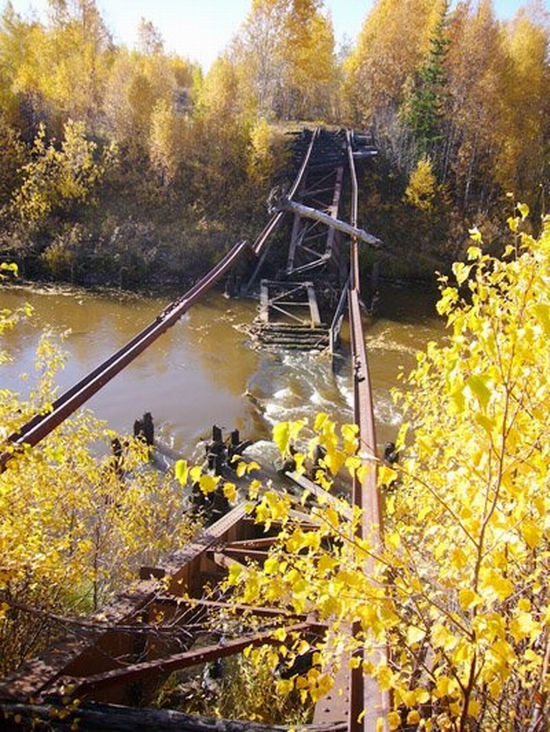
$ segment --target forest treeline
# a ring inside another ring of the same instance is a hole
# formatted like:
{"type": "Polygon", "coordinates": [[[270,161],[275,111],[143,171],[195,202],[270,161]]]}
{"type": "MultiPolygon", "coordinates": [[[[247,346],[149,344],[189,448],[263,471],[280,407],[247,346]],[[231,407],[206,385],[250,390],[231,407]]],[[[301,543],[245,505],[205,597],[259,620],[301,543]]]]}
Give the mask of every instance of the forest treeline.
{"type": "Polygon", "coordinates": [[[219,259],[220,251],[241,236],[253,238],[266,219],[266,198],[287,163],[288,130],[324,124],[372,131],[380,154],[361,174],[360,223],[404,252],[400,262],[386,261],[391,275],[417,275],[433,271],[433,265],[459,258],[467,246],[463,232],[475,224],[483,229],[486,245],[498,248],[507,198],[528,203],[535,216],[544,211],[545,181],[548,177],[550,126],[549,16],[541,1],[529,4],[512,21],[497,21],[491,1],[450,3],[446,0],[378,0],[366,17],[355,42],[337,48],[330,15],[321,0],[253,0],[244,24],[207,73],[190,60],[166,52],[161,35],[150,22],[142,18],[135,50],[116,44],[95,0],[49,0],[48,18],[22,17],[7,3],[0,21],[0,242],[2,259],[17,262],[23,275],[126,286],[184,283],[219,259]]]}

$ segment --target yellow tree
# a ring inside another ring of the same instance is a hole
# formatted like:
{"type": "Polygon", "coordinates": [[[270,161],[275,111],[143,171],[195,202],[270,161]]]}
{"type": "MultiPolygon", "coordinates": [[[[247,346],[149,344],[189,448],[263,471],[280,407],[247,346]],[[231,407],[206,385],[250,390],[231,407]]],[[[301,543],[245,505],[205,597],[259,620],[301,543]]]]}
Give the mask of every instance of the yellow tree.
{"type": "MultiPolygon", "coordinates": [[[[139,565],[156,560],[162,553],[186,542],[195,528],[186,517],[181,487],[172,480],[147,467],[148,450],[143,443],[128,436],[119,438],[119,457],[115,459],[108,446],[117,436],[88,412],[82,410],[32,450],[15,455],[0,476],[0,620],[0,675],[4,676],[27,657],[34,655],[55,637],[47,614],[84,615],[96,609],[136,576],[139,565]]],[[[36,367],[38,376],[29,401],[8,390],[0,389],[0,413],[2,417],[2,452],[11,449],[5,438],[39,410],[49,410],[55,395],[53,376],[64,360],[53,334],[44,334],[37,351],[36,367]]],[[[18,314],[2,311],[0,315],[0,336],[6,326],[13,326],[18,314]]]]}
{"type": "Polygon", "coordinates": [[[40,229],[51,214],[66,212],[75,204],[94,200],[94,196],[107,170],[116,163],[116,149],[113,145],[99,151],[97,143],[87,140],[83,123],[77,123],[69,120],[64,127],[64,136],[58,148],[55,140],[47,141],[45,128],[41,126],[35,139],[31,158],[21,169],[22,183],[12,194],[11,209],[12,215],[32,230],[40,229]]]}
{"type": "Polygon", "coordinates": [[[249,93],[255,96],[260,112],[265,116],[273,115],[279,118],[309,118],[322,115],[330,115],[331,107],[330,96],[334,97],[336,90],[336,66],[332,25],[319,0],[255,0],[249,15],[233,43],[233,51],[248,82],[249,93]]]}
{"type": "Polygon", "coordinates": [[[363,24],[356,47],[346,60],[344,66],[345,75],[344,96],[355,123],[367,124],[387,118],[389,112],[395,113],[402,102],[407,80],[413,77],[427,58],[430,48],[430,40],[443,14],[446,4],[445,0],[378,0],[363,24]]]}
{"type": "Polygon", "coordinates": [[[498,135],[499,141],[495,177],[505,192],[511,192],[517,197],[534,203],[544,181],[548,163],[547,148],[549,140],[550,108],[550,69],[548,63],[549,41],[548,24],[539,8],[539,12],[520,11],[515,20],[503,29],[503,40],[507,61],[503,77],[503,111],[499,121],[498,135]]]}
{"type": "Polygon", "coordinates": [[[107,133],[128,152],[130,160],[148,157],[158,162],[159,125],[162,118],[164,140],[171,136],[177,136],[177,117],[182,117],[188,113],[193,92],[195,67],[188,60],[164,54],[162,39],[156,28],[143,19],[140,26],[140,51],[131,52],[120,48],[112,66],[105,94],[105,125],[107,133]],[[168,121],[173,122],[171,131],[167,126],[168,121]]]}
{"type": "Polygon", "coordinates": [[[162,185],[166,188],[176,177],[181,157],[182,150],[180,145],[181,137],[178,133],[181,126],[173,106],[161,98],[157,103],[152,111],[149,138],[149,155],[151,163],[158,175],[162,185]]]}
{"type": "Polygon", "coordinates": [[[8,2],[1,17],[0,24],[0,107],[8,124],[22,123],[20,111],[24,99],[16,79],[20,69],[31,50],[33,24],[25,22],[14,10],[12,5],[8,2]]]}
{"type": "Polygon", "coordinates": [[[228,181],[231,181],[235,193],[244,181],[246,156],[251,126],[255,117],[255,110],[252,99],[244,92],[244,83],[241,65],[235,61],[233,55],[225,54],[217,58],[206,76],[198,93],[194,119],[195,149],[190,151],[188,161],[202,172],[196,181],[196,191],[201,200],[228,206],[233,202],[227,194],[228,181]]]}
{"type": "Polygon", "coordinates": [[[243,70],[243,77],[246,83],[245,91],[256,103],[261,114],[267,117],[274,114],[277,96],[281,93],[284,80],[286,61],[280,52],[280,39],[283,32],[285,20],[284,8],[286,4],[285,0],[255,0],[248,16],[233,44],[233,54],[243,70]]]}
{"type": "Polygon", "coordinates": [[[288,63],[283,92],[284,105],[281,110],[281,116],[298,119],[304,118],[331,117],[332,108],[329,100],[335,96],[336,67],[333,29],[331,21],[322,11],[322,3],[318,0],[293,0],[287,12],[284,35],[282,41],[282,51],[288,63]]]}
{"type": "Polygon", "coordinates": [[[430,211],[433,205],[433,201],[437,191],[437,181],[433,171],[433,166],[431,160],[427,157],[423,157],[418,162],[409,179],[409,184],[405,192],[404,200],[411,205],[423,211],[430,211]]]}
{"type": "MultiPolygon", "coordinates": [[[[548,664],[550,656],[550,628],[548,562],[550,555],[550,447],[547,438],[550,427],[550,353],[546,345],[550,332],[550,291],[546,280],[550,266],[550,221],[546,219],[540,240],[521,233],[529,209],[521,204],[518,216],[508,220],[513,233],[502,260],[483,253],[481,235],[474,229],[467,262],[453,265],[453,282],[442,276],[438,311],[447,321],[447,336],[441,344],[430,343],[397,396],[404,413],[397,466],[378,470],[385,497],[385,545],[382,550],[375,538],[352,539],[360,514],[332,491],[337,484],[341,494],[343,478],[361,471],[354,426],[336,427],[326,414],[317,416],[313,434],[303,435],[303,423],[277,425],[273,436],[285,455],[292,449],[298,472],[312,459],[318,442],[324,446],[324,457],[316,462],[317,496],[307,492],[298,502],[311,508],[308,528],[293,523],[291,510],[299,500],[266,486],[255,511],[256,520],[270,528],[276,521],[284,527],[264,566],[235,564],[230,570],[229,585],[237,589],[237,601],[278,605],[293,612],[309,614],[327,623],[328,644],[289,638],[279,632],[280,648],[250,654],[272,667],[292,663],[296,655],[313,651],[313,667],[305,674],[280,682],[285,691],[293,687],[317,700],[326,693],[336,668],[359,646],[366,652],[362,671],[376,679],[381,689],[391,691],[394,707],[387,720],[392,731],[413,725],[421,729],[453,732],[544,729],[549,711],[548,664]],[[360,630],[353,641],[349,636],[350,618],[357,619],[360,630]],[[388,643],[389,657],[376,656],[377,647],[388,643]],[[367,557],[375,570],[365,572],[367,557]]],[[[262,490],[257,481],[252,495],[262,490]]]]}
{"type": "Polygon", "coordinates": [[[451,18],[449,29],[451,43],[448,52],[448,91],[445,115],[448,123],[447,132],[445,169],[451,173],[457,196],[461,198],[464,206],[468,205],[474,194],[477,200],[487,194],[494,179],[495,154],[499,144],[495,132],[500,129],[505,91],[503,84],[503,71],[507,65],[506,57],[503,51],[499,26],[495,18],[490,0],[482,0],[473,13],[468,3],[460,4],[451,18]]]}
{"type": "Polygon", "coordinates": [[[57,134],[68,118],[83,120],[90,131],[99,132],[104,91],[113,52],[112,39],[94,0],[72,0],[68,3],[61,0],[49,0],[50,12],[48,25],[34,24],[31,29],[31,40],[24,60],[19,67],[15,83],[18,92],[28,97],[32,103],[39,121],[48,121],[57,126],[57,134]]]}

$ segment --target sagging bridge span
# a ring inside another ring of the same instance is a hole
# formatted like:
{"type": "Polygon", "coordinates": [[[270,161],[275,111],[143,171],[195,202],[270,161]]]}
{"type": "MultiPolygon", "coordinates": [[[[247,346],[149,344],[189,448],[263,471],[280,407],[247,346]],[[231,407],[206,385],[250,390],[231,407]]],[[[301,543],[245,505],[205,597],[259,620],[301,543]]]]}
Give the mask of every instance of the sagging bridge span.
{"type": "MultiPolygon", "coordinates": [[[[215,285],[224,279],[228,292],[260,290],[260,313],[252,328],[255,337],[266,347],[334,350],[346,308],[349,316],[355,421],[359,428],[359,455],[368,469],[362,482],[356,479],[353,488],[353,503],[363,510],[362,533],[371,535],[374,526],[381,543],[382,517],[376,482],[377,455],[371,390],[361,315],[358,245],[362,242],[378,247],[378,239],[357,227],[357,190],[356,161],[376,153],[365,136],[344,130],[333,132],[318,129],[303,132],[296,141],[298,168],[290,190],[276,200],[271,219],[253,244],[240,240],[216,266],[180,298],[173,302],[133,339],[55,401],[50,412],[37,415],[9,437],[0,458],[0,468],[3,472],[20,450],[35,446],[174,324],[215,285]],[[261,279],[262,269],[275,232],[290,214],[293,223],[284,271],[275,279],[261,279]],[[345,207],[349,212],[349,222],[343,221],[345,207]]],[[[195,634],[185,629],[203,625],[208,614],[223,607],[225,599],[205,601],[204,587],[218,581],[232,561],[265,560],[272,539],[250,520],[243,504],[239,504],[158,567],[143,567],[139,582],[102,612],[102,622],[90,623],[85,632],[69,633],[56,647],[29,662],[0,685],[0,707],[17,729],[15,720],[50,719],[50,713],[69,687],[81,701],[78,711],[81,729],[152,730],[265,730],[271,728],[250,723],[214,722],[174,712],[154,711],[136,707],[137,699],[144,705],[172,672],[244,651],[247,646],[269,643],[273,638],[273,617],[289,631],[320,635],[327,629],[309,617],[300,617],[272,609],[254,609],[257,617],[271,618],[268,631],[252,632],[208,646],[194,647],[195,634]],[[162,593],[156,580],[166,578],[162,593]]],[[[388,696],[364,676],[360,667],[350,671],[344,662],[332,694],[317,703],[310,730],[365,732],[387,729],[388,696]]]]}

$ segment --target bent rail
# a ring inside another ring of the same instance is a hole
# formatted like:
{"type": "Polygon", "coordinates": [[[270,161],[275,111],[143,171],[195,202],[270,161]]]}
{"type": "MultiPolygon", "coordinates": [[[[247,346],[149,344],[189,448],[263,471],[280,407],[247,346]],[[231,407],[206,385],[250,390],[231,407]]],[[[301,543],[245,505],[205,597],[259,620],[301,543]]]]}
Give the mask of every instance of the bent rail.
{"type": "Polygon", "coordinates": [[[250,245],[247,241],[241,241],[235,245],[215,267],[182,297],[172,303],[150,324],[125,345],[55,401],[48,413],[36,415],[7,439],[13,448],[0,455],[0,473],[4,470],[16,451],[26,445],[33,447],[44,438],[129,364],[183,316],[189,308],[205,295],[235,264],[247,252],[252,252],[250,245]]]}
{"type": "MultiPolygon", "coordinates": [[[[10,435],[7,440],[11,447],[0,454],[0,473],[4,471],[8,463],[17,451],[26,446],[34,447],[130,363],[180,318],[194,304],[224,276],[247,251],[256,258],[265,253],[265,243],[282,219],[284,212],[278,211],[251,246],[247,241],[239,241],[214,268],[198,282],[183,296],[167,306],[156,319],[120,349],[56,400],[48,412],[35,415],[16,432],[10,435]]],[[[288,196],[292,198],[298,189],[307,168],[311,154],[320,130],[317,128],[312,136],[308,149],[288,196]]],[[[253,281],[263,261],[262,256],[248,285],[253,281]]]]}
{"type": "MultiPolygon", "coordinates": [[[[306,153],[303,160],[298,173],[292,186],[286,197],[290,200],[294,197],[303,179],[306,170],[308,166],[312,151],[320,132],[320,128],[316,128],[312,137],[306,153]]],[[[268,224],[254,242],[253,248],[256,255],[260,254],[268,238],[278,225],[284,215],[284,211],[277,211],[268,224]]]]}

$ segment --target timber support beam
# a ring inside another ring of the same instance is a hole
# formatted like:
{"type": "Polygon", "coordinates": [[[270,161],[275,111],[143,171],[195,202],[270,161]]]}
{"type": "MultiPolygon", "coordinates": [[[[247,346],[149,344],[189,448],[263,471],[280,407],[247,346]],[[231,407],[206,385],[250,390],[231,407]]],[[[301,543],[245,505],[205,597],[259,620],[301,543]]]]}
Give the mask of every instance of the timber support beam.
{"type": "Polygon", "coordinates": [[[277,203],[276,209],[280,211],[288,211],[324,224],[332,228],[366,243],[375,248],[380,248],[382,243],[378,238],[362,229],[360,229],[323,212],[295,202],[287,198],[277,203]]]}

